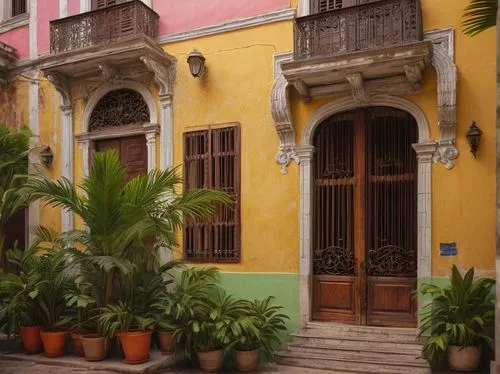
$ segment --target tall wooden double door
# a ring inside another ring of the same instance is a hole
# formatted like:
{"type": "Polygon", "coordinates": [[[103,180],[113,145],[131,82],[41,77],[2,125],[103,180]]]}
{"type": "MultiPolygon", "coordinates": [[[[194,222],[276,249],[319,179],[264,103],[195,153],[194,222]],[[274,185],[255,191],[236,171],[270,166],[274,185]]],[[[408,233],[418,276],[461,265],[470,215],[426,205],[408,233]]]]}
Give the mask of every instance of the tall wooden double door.
{"type": "Polygon", "coordinates": [[[313,166],[314,183],[313,224],[313,300],[312,311],[313,319],[342,322],[352,324],[407,327],[416,326],[416,301],[412,293],[417,285],[417,158],[412,146],[418,139],[418,130],[416,122],[410,114],[396,109],[379,107],[361,109],[334,115],[320,124],[314,136],[315,156],[313,166]]]}

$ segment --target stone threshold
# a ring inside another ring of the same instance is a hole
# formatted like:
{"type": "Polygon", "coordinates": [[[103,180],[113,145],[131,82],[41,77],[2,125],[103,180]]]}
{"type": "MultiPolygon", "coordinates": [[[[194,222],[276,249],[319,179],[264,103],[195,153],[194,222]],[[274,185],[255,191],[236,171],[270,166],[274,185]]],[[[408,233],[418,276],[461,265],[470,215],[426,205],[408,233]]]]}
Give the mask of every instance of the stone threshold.
{"type": "Polygon", "coordinates": [[[39,364],[63,367],[85,369],[91,371],[108,371],[127,374],[154,374],[174,366],[183,360],[181,354],[164,355],[158,351],[150,351],[150,361],[145,363],[132,365],[124,363],[120,358],[112,357],[102,361],[94,362],[90,362],[78,357],[69,355],[58,358],[50,358],[46,357],[42,354],[31,355],[23,353],[18,353],[0,354],[0,360],[13,360],[29,362],[39,364]]]}

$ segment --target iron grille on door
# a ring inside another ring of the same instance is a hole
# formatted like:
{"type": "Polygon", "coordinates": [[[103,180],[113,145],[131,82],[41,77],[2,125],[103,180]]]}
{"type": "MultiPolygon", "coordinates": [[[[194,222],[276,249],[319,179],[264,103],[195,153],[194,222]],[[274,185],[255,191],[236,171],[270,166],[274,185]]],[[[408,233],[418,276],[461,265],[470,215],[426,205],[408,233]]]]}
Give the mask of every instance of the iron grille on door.
{"type": "Polygon", "coordinates": [[[95,10],[100,9],[119,4],[123,3],[130,0],[92,0],[92,10],[95,10]]]}
{"type": "Polygon", "coordinates": [[[27,0],[11,0],[11,16],[14,17],[22,14],[27,13],[27,0]]]}
{"type": "Polygon", "coordinates": [[[183,234],[184,256],[187,260],[203,262],[240,262],[240,138],[239,127],[235,126],[184,133],[184,189],[209,188],[225,191],[236,203],[232,206],[217,205],[215,217],[209,223],[190,220],[185,221],[183,234]]]}

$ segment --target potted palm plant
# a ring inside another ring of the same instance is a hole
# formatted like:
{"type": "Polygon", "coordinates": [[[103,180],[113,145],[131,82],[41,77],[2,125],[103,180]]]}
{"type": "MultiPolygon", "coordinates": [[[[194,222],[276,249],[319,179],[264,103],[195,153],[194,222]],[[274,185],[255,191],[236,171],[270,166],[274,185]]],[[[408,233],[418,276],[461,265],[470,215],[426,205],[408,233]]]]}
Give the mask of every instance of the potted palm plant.
{"type": "Polygon", "coordinates": [[[82,336],[86,335],[90,329],[90,317],[89,312],[95,305],[95,299],[87,293],[91,286],[85,283],[76,283],[73,291],[67,293],[65,297],[67,305],[70,311],[71,322],[69,323],[71,331],[70,335],[73,345],[73,353],[79,357],[84,357],[85,355],[81,339],[82,336]]]}
{"type": "Polygon", "coordinates": [[[41,332],[38,305],[35,300],[38,294],[38,289],[41,279],[41,273],[39,270],[40,262],[36,254],[38,249],[35,245],[25,251],[14,249],[7,251],[7,257],[8,261],[19,269],[19,274],[11,273],[1,274],[0,281],[0,297],[2,300],[0,314],[0,322],[3,331],[9,335],[19,332],[25,352],[31,354],[39,353],[42,348],[41,332]]]}
{"type": "Polygon", "coordinates": [[[219,274],[217,268],[184,268],[176,285],[169,292],[165,292],[161,298],[153,306],[157,327],[158,342],[160,351],[165,354],[172,354],[175,350],[176,341],[181,339],[179,334],[182,330],[182,327],[191,319],[195,317],[197,310],[217,288],[219,274]],[[174,336],[175,331],[178,331],[178,337],[174,336]]]}
{"type": "Polygon", "coordinates": [[[261,301],[257,300],[251,302],[245,301],[247,306],[238,318],[233,323],[226,326],[227,331],[221,330],[222,334],[230,336],[231,346],[235,348],[236,352],[236,359],[238,370],[243,372],[252,371],[257,368],[259,357],[259,350],[262,350],[268,361],[274,361],[275,353],[281,344],[281,339],[283,334],[286,330],[286,320],[290,318],[281,312],[284,307],[272,305],[274,297],[268,297],[261,301]]]}
{"type": "MultiPolygon", "coordinates": [[[[214,203],[231,203],[230,198],[222,192],[205,189],[183,191],[178,186],[182,181],[175,170],[154,170],[143,176],[138,176],[127,182],[126,168],[121,165],[118,153],[114,150],[95,154],[92,170],[78,187],[68,180],[64,178],[54,181],[44,175],[30,178],[26,187],[26,193],[53,207],[63,208],[77,215],[83,222],[85,229],[73,230],[66,238],[65,250],[73,256],[70,266],[76,277],[81,277],[92,286],[92,293],[95,297],[97,314],[101,313],[107,305],[116,305],[118,301],[128,302],[127,291],[130,280],[139,264],[143,264],[145,258],[154,261],[158,258],[158,249],[162,247],[174,247],[177,243],[177,230],[181,227],[184,217],[197,220],[208,220],[215,211],[214,203]],[[79,194],[78,188],[84,192],[79,194]]],[[[100,336],[82,337],[82,343],[87,357],[87,347],[93,342],[103,349],[106,345],[104,337],[99,331],[100,336]]]]}
{"type": "Polygon", "coordinates": [[[124,362],[131,364],[137,364],[145,362],[149,360],[149,353],[151,342],[151,337],[155,321],[153,318],[148,318],[142,315],[137,314],[132,310],[131,306],[120,301],[115,304],[104,307],[100,315],[99,322],[100,328],[106,337],[110,338],[116,335],[119,339],[125,356],[124,362]]]}
{"type": "Polygon", "coordinates": [[[67,336],[68,336],[67,325],[70,320],[69,316],[65,315],[66,309],[66,303],[65,296],[71,287],[71,282],[69,278],[69,274],[66,270],[67,259],[65,253],[58,248],[49,249],[45,248],[41,254],[38,254],[40,265],[39,269],[42,276],[35,300],[39,307],[42,326],[41,338],[43,343],[44,353],[47,357],[55,358],[63,355],[67,336]]]}
{"type": "Polygon", "coordinates": [[[422,295],[433,299],[424,307],[422,315],[421,335],[426,336],[426,341],[423,347],[423,355],[430,363],[434,367],[442,366],[446,361],[451,369],[457,371],[475,371],[479,366],[484,345],[493,345],[495,309],[495,296],[493,292],[495,280],[490,278],[474,278],[474,268],[469,269],[463,277],[458,269],[454,264],[449,284],[443,287],[437,285],[426,283],[421,286],[419,290],[422,295]]]}

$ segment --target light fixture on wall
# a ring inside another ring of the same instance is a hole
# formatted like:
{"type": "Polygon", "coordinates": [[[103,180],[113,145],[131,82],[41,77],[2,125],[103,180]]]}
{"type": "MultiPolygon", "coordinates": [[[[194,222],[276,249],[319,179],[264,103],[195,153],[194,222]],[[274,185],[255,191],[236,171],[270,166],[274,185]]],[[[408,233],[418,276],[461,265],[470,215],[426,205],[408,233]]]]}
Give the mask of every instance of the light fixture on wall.
{"type": "Polygon", "coordinates": [[[205,62],[206,60],[202,53],[195,49],[188,55],[187,61],[189,65],[190,71],[193,76],[197,78],[202,77],[206,70],[205,62]]]}
{"type": "Polygon", "coordinates": [[[475,121],[474,120],[468,131],[466,135],[467,136],[467,140],[470,147],[470,150],[474,157],[475,159],[479,146],[481,137],[483,133],[482,131],[477,125],[475,121]]]}
{"type": "Polygon", "coordinates": [[[50,147],[48,146],[43,146],[40,152],[40,158],[41,162],[46,168],[50,168],[52,165],[54,155],[50,147]]]}

